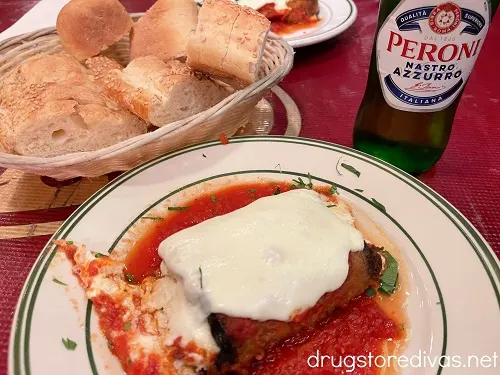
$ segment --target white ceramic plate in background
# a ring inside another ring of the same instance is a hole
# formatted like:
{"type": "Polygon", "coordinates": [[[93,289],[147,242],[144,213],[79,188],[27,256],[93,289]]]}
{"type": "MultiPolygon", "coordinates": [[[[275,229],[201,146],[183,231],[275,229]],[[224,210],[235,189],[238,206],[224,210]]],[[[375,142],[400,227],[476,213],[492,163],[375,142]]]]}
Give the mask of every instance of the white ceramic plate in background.
{"type": "Polygon", "coordinates": [[[357,17],[357,8],[352,0],[319,0],[319,13],[320,23],[312,27],[303,29],[294,33],[283,35],[283,37],[292,47],[297,48],[316,44],[328,40],[337,36],[349,28],[353,24],[357,17]]]}
{"type": "MultiPolygon", "coordinates": [[[[500,321],[499,306],[500,270],[498,260],[482,237],[462,215],[444,199],[421,182],[385,162],[351,149],[323,142],[297,138],[257,136],[232,138],[227,146],[212,142],[194,146],[159,157],[124,174],[103,188],[75,211],[54,236],[55,239],[68,239],[102,252],[114,247],[140,217],[166,199],[179,200],[208,183],[224,183],[269,178],[287,181],[310,173],[314,184],[337,184],[341,196],[350,200],[373,218],[401,248],[409,273],[409,295],[407,309],[413,335],[404,354],[410,356],[423,352],[430,356],[493,356],[500,346],[500,321]],[[356,168],[360,173],[359,177],[341,168],[337,171],[336,166],[339,160],[356,168]],[[374,198],[385,206],[385,211],[372,202],[374,198]]],[[[36,262],[23,290],[15,315],[9,350],[9,374],[57,375],[112,374],[123,373],[117,361],[108,350],[105,339],[99,331],[95,314],[71,270],[71,264],[48,243],[36,262]],[[78,344],[75,351],[67,351],[60,341],[68,336],[78,344]],[[67,287],[52,282],[53,278],[64,281],[67,287]]],[[[449,368],[428,367],[402,369],[404,375],[439,375],[498,374],[498,368],[449,368]]]]}

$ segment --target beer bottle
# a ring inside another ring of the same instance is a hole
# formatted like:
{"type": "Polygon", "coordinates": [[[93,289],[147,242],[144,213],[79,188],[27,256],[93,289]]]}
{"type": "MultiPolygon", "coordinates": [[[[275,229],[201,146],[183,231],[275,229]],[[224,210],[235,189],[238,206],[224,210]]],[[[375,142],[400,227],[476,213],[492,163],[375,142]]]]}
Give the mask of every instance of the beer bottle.
{"type": "Polygon", "coordinates": [[[439,160],[445,149],[449,139],[453,121],[461,95],[483,44],[493,15],[500,0],[454,0],[450,2],[435,0],[380,0],[378,26],[373,48],[367,87],[355,122],[353,138],[354,147],[386,161],[412,174],[424,173],[439,160]]]}

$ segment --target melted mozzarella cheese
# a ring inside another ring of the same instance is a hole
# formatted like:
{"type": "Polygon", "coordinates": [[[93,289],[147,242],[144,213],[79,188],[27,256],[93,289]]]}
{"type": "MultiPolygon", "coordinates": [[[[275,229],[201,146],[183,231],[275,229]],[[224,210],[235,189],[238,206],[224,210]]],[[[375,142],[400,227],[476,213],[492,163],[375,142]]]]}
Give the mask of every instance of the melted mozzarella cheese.
{"type": "Polygon", "coordinates": [[[242,6],[247,6],[256,10],[260,9],[261,8],[265,5],[270,3],[274,3],[275,5],[275,9],[278,10],[288,9],[287,2],[289,0],[238,0],[237,3],[238,4],[242,6]]]}
{"type": "Polygon", "coordinates": [[[235,317],[243,317],[258,320],[275,320],[288,321],[297,313],[315,305],[322,295],[340,287],[348,276],[348,252],[363,250],[364,244],[361,233],[330,209],[317,192],[303,189],[296,190],[259,199],[247,206],[233,212],[204,221],[199,224],[176,233],[163,241],[159,248],[159,254],[164,263],[163,268],[183,279],[186,296],[191,304],[200,306],[206,316],[210,313],[222,313],[235,317]]]}
{"type": "Polygon", "coordinates": [[[219,349],[212,336],[206,320],[207,316],[198,304],[194,304],[187,300],[182,283],[174,278],[168,276],[156,281],[149,303],[153,303],[156,306],[164,308],[159,316],[160,320],[158,324],[167,326],[169,332],[164,345],[172,346],[175,340],[181,337],[181,345],[185,346],[192,341],[200,348],[204,349],[210,352],[218,352],[219,349]],[[169,320],[163,323],[163,318],[169,320]]]}

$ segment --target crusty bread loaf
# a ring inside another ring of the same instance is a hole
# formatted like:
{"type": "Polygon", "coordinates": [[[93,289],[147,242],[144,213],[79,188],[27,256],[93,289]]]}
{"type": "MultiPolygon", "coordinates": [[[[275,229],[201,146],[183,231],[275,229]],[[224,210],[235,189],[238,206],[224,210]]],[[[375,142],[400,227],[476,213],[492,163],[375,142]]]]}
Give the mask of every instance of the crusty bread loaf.
{"type": "Polygon", "coordinates": [[[187,53],[187,63],[194,69],[206,73],[236,87],[244,87],[256,81],[268,32],[270,28],[270,21],[265,17],[251,8],[239,6],[230,0],[206,0],[200,10],[196,32],[191,37],[188,42],[187,53]]]}
{"type": "Polygon", "coordinates": [[[132,28],[130,46],[130,55],[132,60],[144,56],[155,56],[165,61],[174,58],[185,58],[188,38],[196,30],[198,12],[198,8],[193,0],[158,0],[132,28]]]}
{"type": "Polygon", "coordinates": [[[113,70],[108,73],[105,86],[105,93],[141,118],[159,127],[190,116],[203,111],[211,107],[228,95],[228,91],[203,74],[191,70],[186,64],[176,60],[165,62],[154,56],[147,56],[133,60],[123,71],[113,70]]]}
{"type": "Polygon", "coordinates": [[[109,71],[115,69],[122,70],[123,68],[118,62],[110,58],[103,56],[97,56],[85,60],[84,64],[87,68],[94,82],[95,82],[102,86],[104,85],[105,79],[109,71]]]}
{"type": "Polygon", "coordinates": [[[83,66],[73,57],[65,53],[49,56],[38,56],[29,60],[19,67],[11,71],[5,78],[0,89],[0,106],[3,118],[0,122],[0,141],[7,152],[23,155],[47,157],[75,152],[96,150],[146,132],[146,124],[106,96],[101,88],[91,80],[91,76],[83,66]]]}
{"type": "Polygon", "coordinates": [[[62,8],[58,16],[56,26],[61,42],[66,52],[70,53],[80,61],[82,61],[90,57],[95,56],[128,34],[133,24],[132,20],[119,0],[72,0],[62,8]]]}

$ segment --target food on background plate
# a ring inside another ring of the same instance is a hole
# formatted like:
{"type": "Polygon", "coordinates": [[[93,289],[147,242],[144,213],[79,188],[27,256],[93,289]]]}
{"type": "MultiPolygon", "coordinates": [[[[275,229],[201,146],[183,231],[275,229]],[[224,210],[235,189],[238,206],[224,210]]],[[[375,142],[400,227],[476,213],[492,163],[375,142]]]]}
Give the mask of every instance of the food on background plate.
{"type": "Polygon", "coordinates": [[[202,73],[196,72],[180,61],[172,60],[165,62],[154,56],[135,58],[123,71],[113,70],[108,73],[105,85],[105,92],[112,98],[141,118],[156,126],[160,127],[172,122],[185,118],[205,110],[216,104],[229,95],[229,91],[202,73]]]}
{"type": "Polygon", "coordinates": [[[198,9],[194,0],[158,0],[134,25],[131,32],[130,47],[130,56],[132,60],[138,57],[149,56],[155,56],[165,61],[174,58],[185,58],[187,43],[190,34],[196,29],[198,13],[198,9]]]}
{"type": "Polygon", "coordinates": [[[329,187],[315,187],[300,180],[292,186],[285,182],[268,181],[233,185],[194,197],[181,206],[166,205],[161,212],[156,209],[141,220],[152,223],[149,230],[106,255],[92,252],[84,246],[62,241],[56,242],[74,264],[73,269],[96,309],[102,330],[113,354],[117,356],[127,374],[149,373],[154,374],[313,374],[306,359],[318,349],[330,355],[394,354],[406,338],[406,331],[401,328],[400,314],[389,316],[384,309],[384,302],[405,294],[398,284],[398,263],[388,251],[367,240],[376,237],[391,250],[395,249],[374,223],[364,215],[359,215],[329,187]]]}
{"type": "Polygon", "coordinates": [[[97,55],[127,35],[132,27],[133,22],[124,6],[117,0],[72,0],[62,8],[58,16],[56,26],[58,34],[65,51],[73,55],[80,61],[97,55]]]}
{"type": "Polygon", "coordinates": [[[206,0],[200,10],[196,32],[190,37],[187,48],[187,62],[193,69],[203,72],[213,77],[221,80],[235,87],[246,87],[257,80],[267,36],[270,29],[270,21],[259,13],[247,7],[240,6],[229,0],[206,0]]]}
{"type": "Polygon", "coordinates": [[[90,151],[100,149],[146,132],[147,124],[104,95],[102,87],[95,83],[93,74],[84,67],[73,57],[64,53],[54,55],[41,55],[33,58],[8,73],[0,88],[0,110],[4,117],[0,124],[0,141],[7,152],[30,156],[50,157],[75,152],[90,151]]]}
{"type": "MultiPolygon", "coordinates": [[[[319,16],[319,7],[318,0],[234,0],[238,5],[250,7],[262,14],[271,21],[271,31],[280,34],[288,34],[305,28],[314,26],[320,21],[319,16]]],[[[201,4],[204,1],[198,0],[201,4]]]]}

